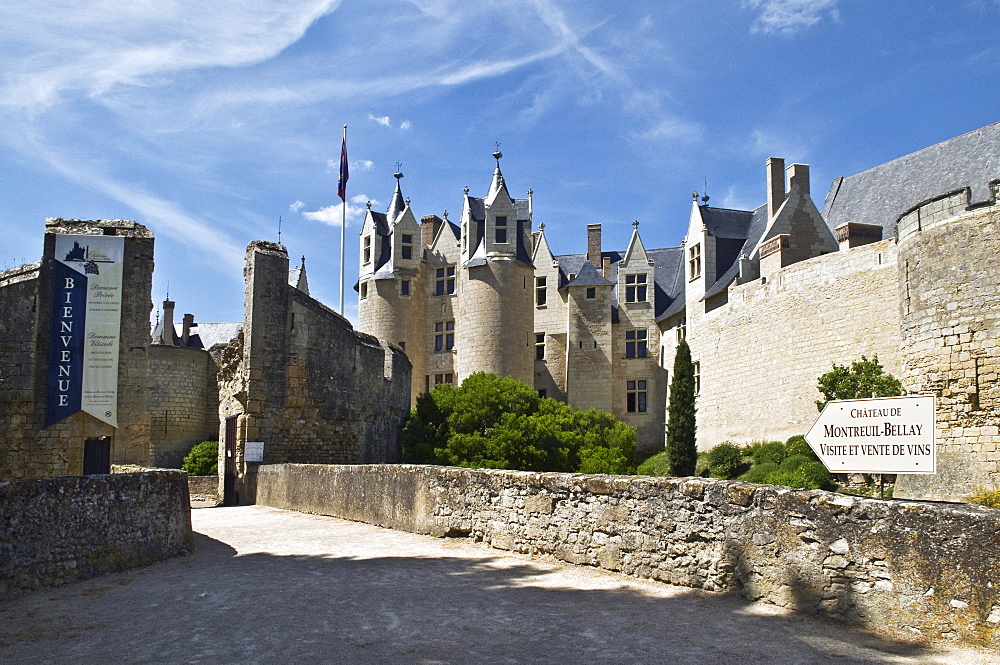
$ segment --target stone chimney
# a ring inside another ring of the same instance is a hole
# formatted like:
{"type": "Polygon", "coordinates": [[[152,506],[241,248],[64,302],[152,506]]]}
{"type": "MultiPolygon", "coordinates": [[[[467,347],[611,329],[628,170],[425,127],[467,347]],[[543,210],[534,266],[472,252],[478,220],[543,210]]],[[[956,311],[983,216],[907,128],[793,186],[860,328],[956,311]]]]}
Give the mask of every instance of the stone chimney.
{"type": "Polygon", "coordinates": [[[796,191],[798,195],[801,195],[806,197],[810,196],[809,166],[804,164],[793,164],[787,168],[789,184],[789,191],[796,191]]]}
{"type": "Polygon", "coordinates": [[[587,261],[591,263],[595,268],[602,269],[601,224],[587,224],[587,261]]]}
{"type": "Polygon", "coordinates": [[[163,314],[161,338],[162,344],[175,346],[174,312],[175,306],[175,301],[164,300],[162,306],[163,314]]]}
{"type": "Polygon", "coordinates": [[[421,242],[422,248],[426,248],[431,245],[439,230],[443,223],[442,219],[435,215],[426,215],[421,217],[421,242]]]}
{"type": "MultiPolygon", "coordinates": [[[[771,157],[767,159],[766,173],[767,171],[768,211],[768,216],[772,219],[784,201],[785,197],[785,174],[784,159],[771,157]]],[[[808,174],[807,177],[807,187],[808,185],[808,174]]]]}
{"type": "Polygon", "coordinates": [[[602,257],[602,274],[605,279],[610,279],[611,269],[611,261],[610,257],[602,257]]]}
{"type": "Polygon", "coordinates": [[[190,330],[194,323],[194,318],[193,314],[186,313],[183,317],[182,331],[181,342],[183,346],[187,346],[190,338],[190,330]]]}

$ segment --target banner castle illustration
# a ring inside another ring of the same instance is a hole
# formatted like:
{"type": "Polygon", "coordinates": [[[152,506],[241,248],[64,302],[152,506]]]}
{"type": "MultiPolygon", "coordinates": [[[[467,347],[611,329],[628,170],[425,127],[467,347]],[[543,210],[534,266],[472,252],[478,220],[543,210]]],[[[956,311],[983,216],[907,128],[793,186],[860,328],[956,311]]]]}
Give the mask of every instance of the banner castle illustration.
{"type": "Polygon", "coordinates": [[[81,410],[117,428],[118,362],[121,310],[124,237],[115,236],[73,235],[61,234],[56,237],[54,285],[47,403],[45,426],[51,425],[81,410]]]}

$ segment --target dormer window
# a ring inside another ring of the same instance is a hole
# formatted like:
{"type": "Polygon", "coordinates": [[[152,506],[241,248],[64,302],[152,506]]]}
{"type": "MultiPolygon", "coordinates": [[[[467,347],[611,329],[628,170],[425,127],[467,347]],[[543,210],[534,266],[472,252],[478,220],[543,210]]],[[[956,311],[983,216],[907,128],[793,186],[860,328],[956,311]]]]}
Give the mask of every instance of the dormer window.
{"type": "Polygon", "coordinates": [[[413,238],[412,234],[402,234],[402,239],[401,258],[407,260],[412,259],[412,246],[413,238]]]}
{"type": "Polygon", "coordinates": [[[630,274],[625,276],[626,286],[625,302],[646,302],[647,298],[647,274],[644,273],[640,274],[630,274]]]}
{"type": "Polygon", "coordinates": [[[698,243],[689,248],[688,252],[689,268],[689,279],[693,280],[699,278],[701,275],[702,269],[701,252],[700,243],[698,243]]]}
{"type": "Polygon", "coordinates": [[[498,216],[495,220],[495,243],[507,243],[507,216],[498,216]]]}
{"type": "Polygon", "coordinates": [[[363,240],[363,262],[366,264],[370,263],[371,259],[371,236],[365,236],[363,240]]]}

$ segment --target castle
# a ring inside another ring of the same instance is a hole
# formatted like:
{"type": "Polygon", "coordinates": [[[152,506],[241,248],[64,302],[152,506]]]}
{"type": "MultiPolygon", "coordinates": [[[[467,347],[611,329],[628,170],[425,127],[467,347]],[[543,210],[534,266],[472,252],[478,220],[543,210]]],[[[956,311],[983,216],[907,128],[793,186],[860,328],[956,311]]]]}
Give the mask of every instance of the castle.
{"type": "Polygon", "coordinates": [[[359,329],[400,346],[412,361],[413,398],[440,383],[456,383],[477,370],[521,378],[543,394],[582,408],[600,408],[636,427],[640,448],[663,446],[668,386],[677,341],[687,339],[696,369],[699,449],[723,442],[780,439],[805,432],[816,417],[816,378],[837,364],[875,355],[911,391],[938,395],[938,475],[900,478],[898,496],[953,498],[995,483],[1000,474],[1000,383],[1000,288],[997,269],[1000,172],[1000,124],[994,124],[832,183],[821,211],[812,201],[808,165],[766,161],[766,202],[753,210],[728,210],[693,200],[686,235],[679,247],[646,249],[636,223],[624,252],[603,249],[600,224],[587,225],[587,254],[553,255],[541,223],[533,227],[531,189],[526,199],[511,198],[495,152],[496,168],[485,198],[472,197],[466,188],[459,224],[429,214],[417,220],[398,183],[386,214],[368,210],[360,235],[359,329]]]}

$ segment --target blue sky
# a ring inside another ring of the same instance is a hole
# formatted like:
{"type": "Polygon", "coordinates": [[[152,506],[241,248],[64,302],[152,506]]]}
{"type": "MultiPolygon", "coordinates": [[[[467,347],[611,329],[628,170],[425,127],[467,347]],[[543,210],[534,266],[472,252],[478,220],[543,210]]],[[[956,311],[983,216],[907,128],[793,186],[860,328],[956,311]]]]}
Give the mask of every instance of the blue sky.
{"type": "Polygon", "coordinates": [[[242,261],[249,240],[277,240],[278,217],[293,264],[305,254],[312,294],[330,306],[338,306],[340,211],[336,188],[342,125],[350,125],[345,315],[355,319],[358,236],[365,200],[384,211],[392,192],[396,162],[402,162],[403,188],[418,216],[460,211],[463,186],[483,197],[492,174],[494,141],[501,141],[505,179],[515,197],[534,189],[534,214],[557,253],[585,252],[585,224],[603,223],[605,248],[624,248],[635,218],[647,247],[677,246],[685,231],[692,190],[708,191],[712,205],[749,209],[765,201],[764,162],[771,155],[812,165],[813,198],[820,208],[830,181],[1000,120],[1000,1],[888,2],[877,0],[642,0],[635,1],[283,0],[269,2],[5,0],[0,15],[0,270],[39,259],[45,217],[134,219],[157,234],[153,301],[159,305],[168,290],[178,309],[204,321],[242,320],[242,261]]]}

